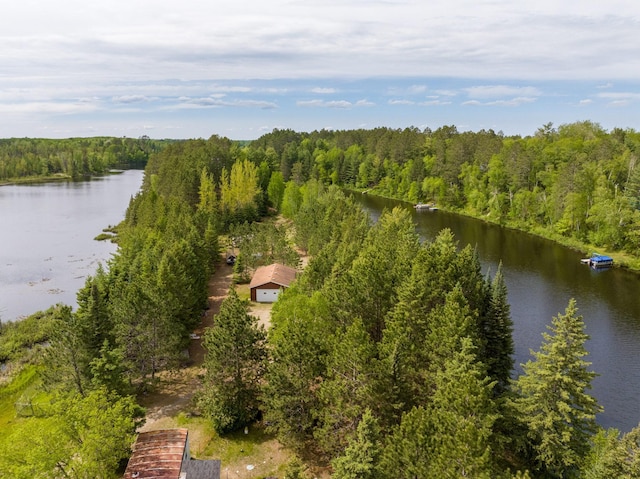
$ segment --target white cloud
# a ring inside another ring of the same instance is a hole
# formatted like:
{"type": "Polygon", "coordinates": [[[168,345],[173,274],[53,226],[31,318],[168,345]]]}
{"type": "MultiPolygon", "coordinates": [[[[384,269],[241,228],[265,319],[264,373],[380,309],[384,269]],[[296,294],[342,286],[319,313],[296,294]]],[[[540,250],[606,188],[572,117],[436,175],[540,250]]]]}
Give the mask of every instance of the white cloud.
{"type": "Polygon", "coordinates": [[[97,110],[97,105],[92,103],[82,102],[73,102],[69,103],[57,102],[28,102],[24,103],[0,103],[0,113],[7,114],[60,114],[65,115],[91,112],[97,110]]]}
{"type": "Polygon", "coordinates": [[[247,86],[231,85],[212,85],[207,88],[211,91],[215,92],[234,93],[247,93],[252,91],[253,89],[247,86]]]}
{"type": "Polygon", "coordinates": [[[424,94],[428,89],[427,85],[419,84],[415,84],[407,87],[392,86],[388,88],[388,94],[395,96],[411,96],[424,94]]]}
{"type": "Polygon", "coordinates": [[[530,86],[522,87],[503,85],[488,85],[486,86],[476,86],[464,89],[469,97],[475,99],[491,99],[517,96],[536,97],[542,95],[538,88],[530,86]]]}
{"type": "Polygon", "coordinates": [[[436,93],[439,95],[444,96],[453,97],[458,95],[458,92],[453,90],[446,90],[438,89],[440,90],[435,90],[435,94],[436,93]]]}
{"type": "Polygon", "coordinates": [[[321,94],[332,94],[337,92],[338,91],[334,88],[326,88],[316,87],[311,90],[312,93],[321,94]]]}
{"type": "Polygon", "coordinates": [[[142,95],[121,95],[123,96],[113,97],[112,100],[115,103],[123,103],[127,104],[134,103],[147,102],[152,101],[152,98],[142,95]]]}
{"type": "Polygon", "coordinates": [[[328,101],[317,99],[313,100],[296,101],[297,106],[304,107],[321,107],[326,108],[349,109],[354,105],[350,102],[345,100],[333,101],[328,101]]]}
{"type": "Polygon", "coordinates": [[[617,107],[624,107],[628,106],[631,102],[631,101],[626,99],[623,99],[619,100],[615,100],[608,103],[608,106],[617,107]]]}
{"type": "Polygon", "coordinates": [[[478,100],[470,100],[462,103],[463,106],[496,106],[515,107],[535,102],[537,98],[529,97],[514,97],[516,98],[487,101],[483,102],[478,100]]]}
{"type": "Polygon", "coordinates": [[[278,107],[277,103],[262,100],[240,99],[224,100],[215,96],[208,97],[196,98],[182,97],[178,100],[183,103],[179,105],[165,107],[164,109],[187,108],[204,108],[227,107],[244,107],[266,109],[274,109],[278,107]]]}
{"type": "Polygon", "coordinates": [[[608,92],[606,93],[599,93],[597,96],[600,98],[612,100],[640,100],[640,92],[608,92]]]}
{"type": "MultiPolygon", "coordinates": [[[[211,78],[215,79],[337,76],[364,77],[379,75],[534,78],[635,78],[640,66],[636,38],[640,25],[640,4],[620,1],[616,7],[591,0],[581,2],[580,8],[547,0],[524,5],[503,0],[471,2],[464,0],[431,3],[428,9],[419,1],[375,2],[363,10],[361,1],[349,0],[334,3],[329,9],[324,2],[295,2],[284,0],[227,3],[184,0],[178,8],[166,1],[136,1],[114,0],[100,3],[63,0],[47,3],[25,0],[4,8],[0,24],[3,72],[30,76],[55,71],[88,78],[122,78],[144,80],[178,74],[186,79],[211,78]]],[[[425,92],[426,85],[415,82],[413,95],[425,92]]]]}
{"type": "Polygon", "coordinates": [[[429,100],[418,103],[421,106],[444,106],[449,105],[453,102],[449,101],[445,101],[438,99],[432,99],[434,100],[429,100]]]}
{"type": "Polygon", "coordinates": [[[426,100],[418,101],[406,99],[392,99],[388,101],[388,105],[419,106],[443,106],[450,105],[453,103],[448,99],[443,100],[439,95],[426,95],[426,100]]]}
{"type": "Polygon", "coordinates": [[[538,98],[532,97],[517,97],[507,100],[500,100],[493,102],[493,104],[503,106],[519,106],[536,102],[538,98]]]}
{"type": "Polygon", "coordinates": [[[613,107],[625,107],[640,100],[640,93],[632,92],[602,92],[597,94],[597,97],[608,101],[607,105],[613,107]]]}
{"type": "MultiPolygon", "coordinates": [[[[378,109],[404,105],[403,115],[421,106],[460,107],[455,98],[465,98],[465,105],[500,106],[529,106],[558,93],[547,88],[550,82],[589,83],[589,88],[573,93],[562,105],[585,105],[580,99],[593,98],[592,106],[633,104],[639,99],[633,94],[605,97],[596,93],[614,93],[613,88],[634,92],[640,79],[637,33],[640,29],[640,3],[627,0],[560,2],[553,0],[518,2],[503,0],[451,0],[426,4],[418,0],[284,0],[232,2],[205,2],[201,0],[183,0],[178,7],[167,0],[112,0],[106,3],[81,0],[22,0],[4,5],[0,17],[0,111],[9,113],[0,127],[15,133],[11,114],[31,115],[24,128],[44,122],[39,113],[76,115],[118,111],[118,121],[135,111],[135,126],[158,121],[154,116],[145,120],[141,115],[201,108],[244,108],[253,112],[277,109],[278,118],[256,118],[252,132],[262,125],[276,123],[290,127],[310,124],[309,120],[291,119],[285,115],[303,110],[295,107],[349,109],[368,106],[367,115],[378,109]],[[373,92],[364,83],[372,78],[378,81],[373,92]],[[317,99],[301,100],[301,93],[317,99]]],[[[187,132],[189,123],[167,118],[157,130],[174,127],[187,132]]],[[[389,122],[384,113],[366,119],[368,124],[389,122]]],[[[410,121],[425,122],[425,108],[410,121]]],[[[435,120],[451,122],[456,118],[442,115],[435,120]]],[[[75,122],[84,128],[88,118],[83,117],[75,122]]],[[[99,126],[109,123],[104,118],[91,124],[99,126]]],[[[110,125],[112,130],[126,126],[110,125]]]]}
{"type": "Polygon", "coordinates": [[[388,104],[393,105],[415,105],[416,102],[411,100],[401,99],[393,99],[388,101],[388,104]]]}

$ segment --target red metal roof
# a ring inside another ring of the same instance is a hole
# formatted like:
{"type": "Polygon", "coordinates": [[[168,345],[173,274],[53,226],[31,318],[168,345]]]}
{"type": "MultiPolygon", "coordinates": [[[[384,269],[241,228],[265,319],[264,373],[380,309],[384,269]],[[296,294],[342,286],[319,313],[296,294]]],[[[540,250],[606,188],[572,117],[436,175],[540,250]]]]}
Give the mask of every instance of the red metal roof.
{"type": "Polygon", "coordinates": [[[123,479],[179,479],[183,459],[186,453],[188,429],[171,429],[165,430],[144,432],[140,433],[134,446],[132,455],[128,463],[123,479]]]}
{"type": "Polygon", "coordinates": [[[281,264],[275,263],[271,265],[259,267],[254,274],[250,284],[250,289],[252,289],[268,283],[273,283],[285,287],[289,287],[291,283],[295,280],[296,274],[296,269],[281,264]]]}

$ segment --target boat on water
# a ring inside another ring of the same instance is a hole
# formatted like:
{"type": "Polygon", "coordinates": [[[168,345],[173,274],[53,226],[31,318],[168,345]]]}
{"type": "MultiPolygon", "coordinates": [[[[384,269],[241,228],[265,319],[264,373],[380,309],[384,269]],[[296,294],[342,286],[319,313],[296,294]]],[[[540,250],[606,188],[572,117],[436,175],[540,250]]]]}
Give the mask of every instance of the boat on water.
{"type": "Polygon", "coordinates": [[[601,255],[596,253],[592,253],[591,257],[582,259],[581,261],[583,264],[587,264],[592,268],[597,269],[608,268],[613,266],[613,258],[605,255],[601,255]]]}
{"type": "Polygon", "coordinates": [[[438,208],[432,203],[419,203],[414,205],[415,210],[423,210],[436,211],[438,208]]]}

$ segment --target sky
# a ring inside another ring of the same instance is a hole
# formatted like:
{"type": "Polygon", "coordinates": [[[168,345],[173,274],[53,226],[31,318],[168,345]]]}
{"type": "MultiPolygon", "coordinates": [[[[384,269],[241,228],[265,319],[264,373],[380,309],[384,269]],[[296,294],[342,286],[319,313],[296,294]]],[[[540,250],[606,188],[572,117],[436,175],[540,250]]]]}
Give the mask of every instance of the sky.
{"type": "Polygon", "coordinates": [[[461,131],[495,130],[508,135],[531,135],[544,124],[559,125],[588,119],[606,128],[640,129],[640,2],[629,0],[446,0],[174,0],[21,0],[0,5],[0,138],[25,137],[148,136],[154,138],[207,138],[215,134],[238,140],[254,139],[276,128],[300,131],[383,127],[433,129],[453,124],[461,131]]]}

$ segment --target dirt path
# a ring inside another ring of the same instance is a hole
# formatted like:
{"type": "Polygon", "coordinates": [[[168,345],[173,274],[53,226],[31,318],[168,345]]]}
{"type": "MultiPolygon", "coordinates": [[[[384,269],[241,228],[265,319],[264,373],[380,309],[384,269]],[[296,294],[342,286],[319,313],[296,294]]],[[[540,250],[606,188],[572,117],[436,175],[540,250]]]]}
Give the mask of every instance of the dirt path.
{"type": "Polygon", "coordinates": [[[205,329],[213,325],[213,318],[220,310],[221,303],[226,297],[232,282],[233,272],[233,267],[222,261],[216,266],[216,271],[209,281],[208,288],[208,305],[209,309],[204,312],[201,322],[194,332],[200,338],[192,340],[190,344],[189,353],[193,366],[200,366],[203,364],[205,351],[202,345],[202,339],[205,329]]]}
{"type": "Polygon", "coordinates": [[[195,392],[201,384],[201,376],[204,372],[202,366],[204,359],[205,351],[202,342],[202,337],[206,328],[212,326],[214,315],[219,312],[221,303],[227,295],[232,281],[233,271],[232,267],[222,261],[216,266],[216,270],[208,284],[208,309],[204,312],[199,325],[193,332],[198,338],[191,340],[189,348],[190,366],[174,371],[165,371],[159,375],[159,384],[155,391],[146,395],[139,400],[146,409],[146,421],[139,431],[148,431],[164,428],[163,420],[171,418],[187,408],[195,392]]]}
{"type": "MultiPolygon", "coordinates": [[[[182,412],[189,412],[194,394],[202,384],[203,366],[205,351],[201,340],[206,328],[212,326],[214,316],[219,312],[222,301],[226,298],[232,282],[233,268],[222,260],[210,280],[208,287],[208,299],[209,307],[202,316],[200,325],[193,331],[198,339],[192,339],[189,348],[190,365],[175,371],[168,371],[159,375],[159,383],[153,392],[141,398],[140,402],[146,409],[146,421],[139,431],[149,431],[176,427],[176,416],[182,412]]],[[[223,463],[222,477],[232,477],[236,479],[252,479],[260,477],[280,477],[285,466],[292,458],[291,452],[284,448],[277,439],[267,437],[257,441],[252,437],[245,440],[241,437],[219,439],[214,449],[210,450],[211,434],[197,425],[190,428],[189,433],[192,454],[201,459],[219,458],[224,454],[230,454],[234,457],[223,463]],[[248,448],[245,455],[243,448],[248,448]]],[[[271,305],[257,304],[253,303],[250,308],[250,314],[257,316],[265,327],[269,327],[271,305]]],[[[315,478],[328,479],[329,475],[324,469],[313,470],[315,478]]]]}

